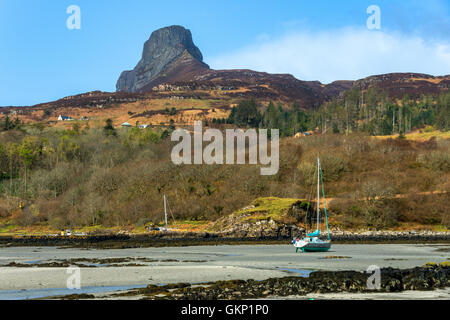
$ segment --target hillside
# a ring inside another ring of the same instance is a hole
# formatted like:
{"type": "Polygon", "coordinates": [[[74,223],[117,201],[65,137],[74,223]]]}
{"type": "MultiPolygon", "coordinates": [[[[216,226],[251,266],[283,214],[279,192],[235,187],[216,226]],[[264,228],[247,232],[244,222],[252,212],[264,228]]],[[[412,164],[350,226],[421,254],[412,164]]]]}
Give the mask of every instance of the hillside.
{"type": "Polygon", "coordinates": [[[441,136],[416,140],[410,139],[382,139],[354,133],[349,135],[331,134],[282,139],[280,147],[280,170],[276,176],[260,176],[258,166],[240,165],[205,165],[175,166],[170,159],[171,142],[160,129],[119,129],[116,136],[108,135],[100,129],[58,130],[52,127],[39,130],[32,125],[0,133],[0,229],[6,231],[19,227],[46,226],[56,229],[72,227],[91,228],[95,227],[143,229],[150,222],[159,223],[163,221],[163,193],[168,196],[171,211],[178,223],[194,224],[198,221],[214,221],[248,206],[255,199],[263,197],[286,198],[286,208],[282,202],[265,213],[266,203],[255,206],[255,221],[269,216],[272,220],[303,224],[301,217],[295,222],[283,215],[294,199],[305,199],[311,201],[314,167],[317,154],[321,154],[327,197],[331,199],[329,203],[330,226],[346,228],[444,228],[449,226],[447,205],[449,200],[450,148],[449,137],[441,136]]]}

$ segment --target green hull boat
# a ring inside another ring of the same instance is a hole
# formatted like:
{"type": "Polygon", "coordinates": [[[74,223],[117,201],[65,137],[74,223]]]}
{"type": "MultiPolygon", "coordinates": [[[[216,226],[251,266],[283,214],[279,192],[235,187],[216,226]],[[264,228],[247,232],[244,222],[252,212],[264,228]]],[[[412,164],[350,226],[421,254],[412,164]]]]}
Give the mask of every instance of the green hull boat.
{"type": "Polygon", "coordinates": [[[318,158],[317,183],[317,230],[313,233],[309,234],[305,237],[301,239],[300,237],[293,239],[293,244],[297,252],[301,249],[301,252],[325,252],[331,249],[331,238],[328,223],[326,206],[324,186],[323,183],[323,176],[320,163],[320,158],[318,158]],[[322,189],[324,208],[326,224],[328,236],[328,240],[323,240],[319,238],[320,236],[320,184],[322,184],[322,189]]]}

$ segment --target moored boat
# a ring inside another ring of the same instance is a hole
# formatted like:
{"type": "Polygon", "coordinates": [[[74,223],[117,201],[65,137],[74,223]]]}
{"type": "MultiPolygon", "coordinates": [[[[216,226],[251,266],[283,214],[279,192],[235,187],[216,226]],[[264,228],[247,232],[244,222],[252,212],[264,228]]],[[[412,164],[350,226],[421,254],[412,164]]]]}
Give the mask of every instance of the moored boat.
{"type": "Polygon", "coordinates": [[[323,174],[321,169],[320,158],[318,158],[317,179],[317,229],[312,233],[307,234],[305,238],[300,238],[300,237],[293,239],[293,244],[296,249],[297,253],[299,249],[303,252],[324,252],[328,251],[331,247],[331,238],[328,223],[326,206],[324,186],[323,183],[323,174]],[[324,240],[320,238],[320,186],[322,183],[322,191],[323,197],[324,209],[328,238],[324,240]]]}

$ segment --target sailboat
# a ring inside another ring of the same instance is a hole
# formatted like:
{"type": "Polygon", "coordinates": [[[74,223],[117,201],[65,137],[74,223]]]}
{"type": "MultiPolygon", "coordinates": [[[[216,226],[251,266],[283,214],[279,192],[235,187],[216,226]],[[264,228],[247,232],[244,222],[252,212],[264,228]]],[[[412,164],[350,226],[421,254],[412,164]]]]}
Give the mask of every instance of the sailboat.
{"type": "Polygon", "coordinates": [[[160,230],[165,232],[169,231],[168,227],[167,210],[167,202],[166,195],[164,195],[164,206],[165,222],[165,227],[160,229],[160,230]]]}
{"type": "Polygon", "coordinates": [[[165,194],[163,198],[164,200],[164,223],[165,221],[164,227],[155,227],[157,226],[148,227],[148,231],[156,231],[165,232],[172,231],[176,231],[176,229],[169,229],[168,224],[168,208],[169,210],[171,215],[175,226],[175,220],[172,211],[168,202],[167,199],[166,195],[165,194]]]}
{"type": "Polygon", "coordinates": [[[328,251],[331,247],[331,238],[328,223],[326,205],[322,171],[321,168],[320,159],[319,157],[317,163],[318,167],[317,172],[318,172],[317,179],[317,229],[312,233],[307,234],[303,239],[297,238],[293,240],[293,244],[296,249],[296,253],[300,248],[304,252],[324,252],[328,251]],[[322,183],[322,190],[324,206],[324,211],[326,220],[326,224],[328,236],[327,240],[320,239],[320,186],[322,183]]]}

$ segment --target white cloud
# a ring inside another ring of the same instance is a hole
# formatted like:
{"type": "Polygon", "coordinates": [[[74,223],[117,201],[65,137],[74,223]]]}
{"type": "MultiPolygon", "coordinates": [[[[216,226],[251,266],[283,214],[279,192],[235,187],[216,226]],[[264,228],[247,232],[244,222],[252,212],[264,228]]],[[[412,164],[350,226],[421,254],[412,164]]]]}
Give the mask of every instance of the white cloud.
{"type": "Polygon", "coordinates": [[[371,75],[394,72],[416,72],[437,75],[450,74],[450,43],[443,40],[439,42],[428,41],[418,36],[408,36],[393,32],[371,31],[364,29],[345,28],[326,32],[292,32],[278,39],[264,40],[244,48],[212,58],[207,61],[213,69],[231,69],[242,68],[273,73],[290,73],[302,80],[318,80],[324,83],[328,83],[337,80],[351,80],[358,79],[371,75]]]}

